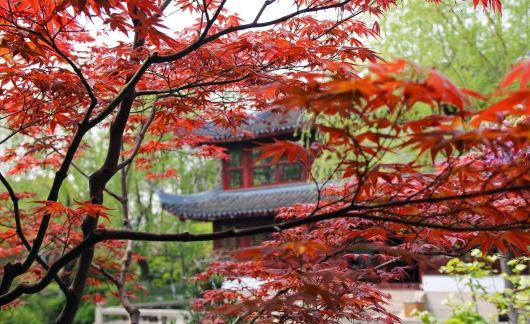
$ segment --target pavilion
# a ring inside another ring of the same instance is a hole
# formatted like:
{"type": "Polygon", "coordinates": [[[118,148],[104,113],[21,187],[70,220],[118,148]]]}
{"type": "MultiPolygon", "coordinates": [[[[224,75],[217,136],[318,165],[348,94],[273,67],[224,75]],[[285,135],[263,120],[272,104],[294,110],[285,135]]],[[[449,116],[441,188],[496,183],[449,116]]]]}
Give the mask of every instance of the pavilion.
{"type": "MultiPolygon", "coordinates": [[[[279,208],[292,206],[298,203],[317,203],[317,191],[314,183],[308,182],[309,172],[301,162],[289,162],[285,158],[273,164],[272,159],[256,160],[261,153],[260,144],[271,143],[275,140],[299,140],[303,123],[300,112],[293,111],[286,114],[263,112],[255,114],[249,123],[242,126],[237,133],[227,129],[211,126],[202,129],[200,134],[210,138],[205,144],[213,144],[226,148],[229,159],[222,161],[221,176],[221,187],[210,191],[186,195],[178,195],[161,192],[158,193],[163,209],[183,219],[212,222],[214,232],[232,228],[243,228],[271,224],[279,208]]],[[[268,237],[264,234],[255,236],[220,240],[214,242],[214,249],[234,249],[256,245],[268,237]]]]}

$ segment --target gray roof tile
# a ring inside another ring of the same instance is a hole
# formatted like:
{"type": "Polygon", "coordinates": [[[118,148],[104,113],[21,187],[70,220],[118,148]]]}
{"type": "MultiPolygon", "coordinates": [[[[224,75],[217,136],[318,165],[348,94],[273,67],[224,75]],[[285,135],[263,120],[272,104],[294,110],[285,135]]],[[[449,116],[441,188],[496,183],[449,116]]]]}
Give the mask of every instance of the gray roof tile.
{"type": "Polygon", "coordinates": [[[255,216],[270,216],[276,213],[277,208],[284,207],[289,207],[297,203],[315,203],[317,199],[317,191],[314,183],[292,183],[294,184],[280,185],[272,187],[267,187],[249,188],[234,190],[227,190],[217,189],[206,192],[188,195],[180,195],[170,194],[159,191],[158,195],[161,201],[163,209],[184,219],[188,219],[208,221],[223,219],[228,219],[243,218],[255,216]]]}
{"type": "Polygon", "coordinates": [[[222,128],[212,124],[207,125],[198,130],[198,135],[207,136],[212,139],[206,141],[208,143],[233,142],[270,136],[273,134],[283,134],[292,133],[296,130],[302,128],[304,121],[301,112],[297,110],[293,110],[286,113],[268,112],[266,111],[252,114],[247,124],[240,125],[237,129],[222,128]]]}

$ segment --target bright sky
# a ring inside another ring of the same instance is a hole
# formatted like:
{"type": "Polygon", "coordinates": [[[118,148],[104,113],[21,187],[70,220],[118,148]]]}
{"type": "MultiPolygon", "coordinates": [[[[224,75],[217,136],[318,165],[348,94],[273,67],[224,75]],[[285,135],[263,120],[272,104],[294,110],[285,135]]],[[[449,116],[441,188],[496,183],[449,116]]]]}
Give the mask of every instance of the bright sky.
{"type": "MultiPolygon", "coordinates": [[[[244,23],[252,22],[262,6],[265,0],[227,0],[225,6],[231,13],[235,13],[242,19],[244,23]]],[[[170,5],[164,12],[164,16],[168,17],[164,20],[164,24],[172,31],[178,31],[191,26],[199,16],[190,15],[189,11],[184,12],[176,10],[175,6],[170,5]]],[[[260,18],[260,22],[269,21],[278,18],[294,11],[293,0],[277,0],[268,6],[260,18]]],[[[319,12],[318,16],[323,18],[336,19],[336,14],[335,10],[329,10],[326,12],[319,12]]],[[[128,42],[131,40],[121,33],[118,32],[108,37],[112,40],[120,40],[128,42]]],[[[91,26],[95,27],[87,29],[98,29],[98,23],[96,22],[91,26]]]]}
{"type": "MultiPolygon", "coordinates": [[[[259,11],[265,0],[227,0],[225,7],[227,9],[231,12],[235,13],[246,22],[252,21],[259,11]]],[[[269,5],[261,17],[260,21],[265,21],[273,19],[292,11],[294,9],[291,5],[293,1],[291,0],[276,0],[273,4],[269,5]]],[[[175,23],[174,27],[183,27],[188,26],[193,23],[196,17],[189,15],[185,18],[181,12],[175,15],[170,14],[175,11],[168,8],[165,13],[171,15],[171,21],[171,23],[175,23]]]]}

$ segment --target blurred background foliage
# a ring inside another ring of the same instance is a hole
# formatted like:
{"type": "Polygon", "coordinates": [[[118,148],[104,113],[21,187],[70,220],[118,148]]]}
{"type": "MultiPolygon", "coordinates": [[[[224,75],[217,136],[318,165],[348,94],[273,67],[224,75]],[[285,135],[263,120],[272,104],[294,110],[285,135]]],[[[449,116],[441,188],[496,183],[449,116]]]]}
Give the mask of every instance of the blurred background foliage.
{"type": "Polygon", "coordinates": [[[530,53],[530,0],[502,0],[503,10],[501,15],[473,8],[473,1],[443,0],[441,5],[437,6],[426,0],[402,0],[395,10],[389,10],[381,23],[381,37],[371,45],[386,59],[404,58],[425,67],[433,67],[444,73],[459,86],[485,93],[492,92],[498,85],[502,76],[508,71],[510,66],[530,53]]]}

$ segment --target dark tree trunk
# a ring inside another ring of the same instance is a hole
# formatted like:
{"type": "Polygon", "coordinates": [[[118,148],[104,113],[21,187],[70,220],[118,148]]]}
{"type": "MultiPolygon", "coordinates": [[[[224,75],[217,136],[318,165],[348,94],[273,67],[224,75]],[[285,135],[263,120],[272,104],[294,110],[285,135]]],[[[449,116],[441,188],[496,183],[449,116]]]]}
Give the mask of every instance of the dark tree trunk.
{"type": "MultiPolygon", "coordinates": [[[[91,202],[95,204],[103,204],[103,193],[107,183],[115,173],[119,160],[122,144],[123,134],[134,98],[135,93],[133,88],[125,97],[120,106],[120,108],[110,128],[110,133],[109,144],[105,161],[100,169],[94,172],[89,179],[91,202]]],[[[70,288],[72,295],[67,300],[63,308],[56,321],[57,324],[69,324],[73,322],[78,309],[93,258],[94,254],[94,247],[92,246],[81,255],[73,283],[70,288]]],[[[97,228],[98,219],[90,216],[85,216],[82,224],[83,236],[85,238],[97,228]]]]}
{"type": "Polygon", "coordinates": [[[151,279],[151,277],[149,267],[147,260],[143,259],[141,259],[137,261],[140,268],[140,279],[143,281],[149,282],[151,279]]]}

